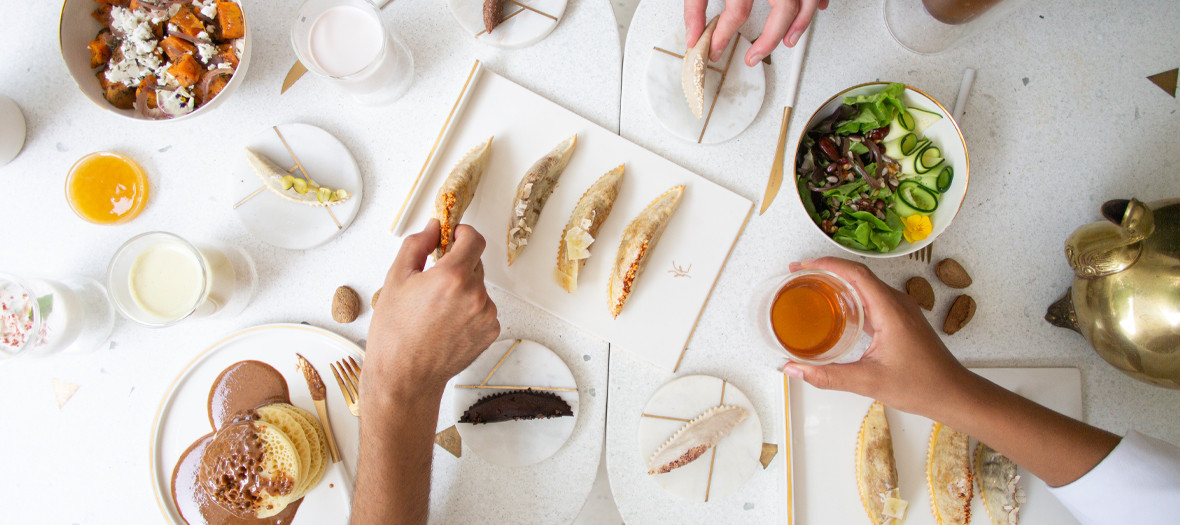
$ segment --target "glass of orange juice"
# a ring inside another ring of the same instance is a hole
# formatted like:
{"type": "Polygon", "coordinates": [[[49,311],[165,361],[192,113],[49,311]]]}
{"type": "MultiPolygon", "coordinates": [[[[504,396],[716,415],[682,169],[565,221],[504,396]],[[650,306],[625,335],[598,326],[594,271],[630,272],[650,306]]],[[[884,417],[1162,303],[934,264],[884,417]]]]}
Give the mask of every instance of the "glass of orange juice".
{"type": "Polygon", "coordinates": [[[755,313],[760,333],[767,344],[784,352],[793,361],[810,364],[826,364],[839,360],[862,343],[863,309],[861,300],[855,289],[844,279],[833,273],[822,270],[804,270],[771,280],[764,285],[759,299],[755,304],[755,313]]]}
{"type": "Polygon", "coordinates": [[[85,155],[73,165],[66,179],[66,198],[72,210],[82,219],[97,224],[119,224],[127,222],[139,215],[146,203],[149,192],[148,179],[143,169],[133,160],[117,153],[101,151],[85,155]]]}

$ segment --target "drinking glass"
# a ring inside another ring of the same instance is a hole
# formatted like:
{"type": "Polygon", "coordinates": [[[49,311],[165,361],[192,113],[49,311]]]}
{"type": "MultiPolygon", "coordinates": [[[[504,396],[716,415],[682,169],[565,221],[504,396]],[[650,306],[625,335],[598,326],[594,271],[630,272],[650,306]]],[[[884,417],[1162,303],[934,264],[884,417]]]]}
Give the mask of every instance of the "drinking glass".
{"type": "Polygon", "coordinates": [[[752,305],[752,317],[765,344],[782,352],[793,361],[810,364],[825,364],[839,361],[846,362],[858,359],[871,341],[863,332],[863,306],[858,293],[847,281],[835,274],[824,270],[804,270],[767,280],[756,288],[756,297],[752,305]],[[790,325],[817,326],[828,321],[831,327],[817,347],[802,349],[793,348],[783,339],[794,339],[790,325]],[[826,313],[792,300],[796,295],[784,297],[784,292],[801,289],[811,298],[821,301],[824,307],[829,309],[826,313]],[[780,308],[779,323],[775,322],[775,308],[780,308]],[[782,318],[788,311],[791,319],[782,318]]]}
{"type": "Polygon", "coordinates": [[[413,58],[404,43],[383,24],[377,6],[366,0],[306,0],[299,9],[291,34],[291,41],[298,59],[309,71],[328,79],[363,105],[378,106],[392,103],[402,96],[411,84],[413,76],[413,58]]]}
{"type": "Polygon", "coordinates": [[[107,340],[113,328],[114,311],[101,284],[93,279],[72,275],[54,279],[44,279],[0,273],[0,362],[23,356],[42,356],[61,351],[78,352],[94,350],[107,340]]]}
{"type": "Polygon", "coordinates": [[[958,42],[980,32],[1025,4],[1028,0],[884,0],[884,17],[886,26],[893,38],[904,47],[918,54],[935,54],[948,49],[958,42]]]}
{"type": "Polygon", "coordinates": [[[165,232],[148,232],[132,238],[120,247],[111,260],[107,274],[109,295],[116,308],[124,317],[145,325],[155,327],[170,326],[190,317],[231,316],[241,312],[253,297],[257,287],[257,275],[253,261],[245,251],[237,247],[221,246],[208,243],[194,244],[176,235],[165,232]]]}

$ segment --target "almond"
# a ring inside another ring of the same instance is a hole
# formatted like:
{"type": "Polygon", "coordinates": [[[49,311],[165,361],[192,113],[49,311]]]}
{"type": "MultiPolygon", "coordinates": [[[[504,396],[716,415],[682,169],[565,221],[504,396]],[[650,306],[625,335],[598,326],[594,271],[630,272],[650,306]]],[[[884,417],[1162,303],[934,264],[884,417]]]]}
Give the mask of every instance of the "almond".
{"type": "Polygon", "coordinates": [[[972,284],[972,279],[963,267],[955,260],[950,258],[946,258],[939,262],[935,268],[935,272],[940,281],[952,288],[959,289],[966,288],[972,284]]]}
{"type": "Polygon", "coordinates": [[[909,279],[906,283],[906,291],[917,303],[923,309],[930,311],[935,303],[935,296],[931,284],[922,277],[916,276],[909,279]]]}
{"type": "Polygon", "coordinates": [[[336,289],[333,299],[332,310],[332,318],[339,323],[350,323],[354,321],[358,318],[361,307],[361,302],[359,296],[354,290],[347,286],[341,286],[336,289]]]}
{"type": "Polygon", "coordinates": [[[370,304],[373,309],[375,309],[377,305],[380,294],[382,289],[379,288],[373,295],[370,304]]]}
{"type": "Polygon", "coordinates": [[[964,327],[972,318],[976,309],[976,303],[970,296],[963,294],[955,298],[949,310],[943,326],[943,332],[948,335],[952,335],[964,327]]]}

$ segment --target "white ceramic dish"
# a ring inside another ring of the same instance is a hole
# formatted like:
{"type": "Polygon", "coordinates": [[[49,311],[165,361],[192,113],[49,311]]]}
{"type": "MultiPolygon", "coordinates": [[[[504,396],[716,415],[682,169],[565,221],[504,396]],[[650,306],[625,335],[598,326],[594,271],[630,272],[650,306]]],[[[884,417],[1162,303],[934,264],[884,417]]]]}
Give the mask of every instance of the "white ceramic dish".
{"type": "Polygon", "coordinates": [[[479,385],[545,388],[572,388],[573,391],[551,391],[569,404],[573,413],[572,417],[500,422],[487,424],[455,423],[465,446],[490,463],[510,467],[531,465],[549,458],[561,448],[573,433],[579,414],[579,396],[575,380],[568,367],[557,354],[539,343],[527,340],[521,341],[508,339],[495,342],[467,368],[453,379],[453,420],[457,421],[464,412],[481,398],[511,390],[492,388],[455,388],[454,385],[479,385]]]}
{"type": "MultiPolygon", "coordinates": [[[[871,403],[871,399],[845,392],[819,390],[797,380],[790,380],[790,396],[793,437],[793,490],[795,523],[850,524],[869,523],[856,486],[854,458],[856,438],[861,422],[871,403]]],[[[901,495],[909,503],[905,525],[934,525],[925,473],[926,453],[932,420],[886,408],[893,441],[901,495]]],[[[1080,419],[1082,415],[1080,372],[1074,368],[986,368],[972,370],[999,385],[1068,416],[1080,419]]],[[[1049,491],[1044,482],[1020,468],[1021,484],[1027,494],[1027,502],[1020,511],[1020,523],[1067,525],[1077,522],[1049,491]]],[[[990,523],[976,483],[971,508],[972,523],[990,523]]],[[[972,438],[970,447],[973,454],[977,441],[972,438]]]]}
{"type": "Polygon", "coordinates": [[[327,330],[301,324],[274,324],[254,327],[234,333],[201,351],[168,388],[155,418],[151,447],[151,474],[157,502],[166,519],[178,525],[184,525],[171,497],[171,478],[176,462],[194,441],[211,431],[207,408],[209,389],[219,374],[231,364],[245,360],[258,360],[271,365],[285,377],[293,404],[312,412],[316,412],[303,376],[296,368],[296,353],[303,355],[326,381],[329,418],[343,461],[329,466],[319,484],[306,495],[295,516],[294,524],[346,524],[350,515],[352,476],[356,471],[360,421],[350,413],[339,390],[331,379],[330,363],[350,356],[361,361],[364,352],[353,343],[327,330]]]}
{"type": "MultiPolygon", "coordinates": [[[[706,70],[704,115],[699,119],[691,112],[681,85],[681,68],[684,60],[657,49],[651,49],[646,74],[646,94],[649,108],[657,121],[672,135],[692,143],[716,144],[728,141],[743,132],[755,119],[763,103],[766,89],[765,70],[762,61],[753,67],[745,66],[744,57],[752,43],[739,33],[725,50],[719,61],[709,63],[710,69],[706,70]],[[721,71],[726,71],[723,84],[721,71]]],[[[683,55],[686,47],[682,29],[669,34],[656,46],[661,49],[683,55]]]]}
{"type": "Polygon", "coordinates": [[[491,32],[487,34],[483,19],[484,0],[446,0],[449,10],[462,29],[477,40],[491,46],[503,48],[523,48],[541,41],[553,31],[559,23],[567,6],[567,0],[503,0],[502,20],[491,32]]]}
{"type": "MultiPolygon", "coordinates": [[[[277,247],[295,250],[314,248],[334,238],[348,228],[358,213],[363,197],[363,179],[358,165],[346,146],[329,132],[312,125],[300,123],[288,123],[277,127],[311,178],[325,187],[347,190],[352,196],[345,201],[331,206],[331,216],[325,207],[307,205],[289,201],[266,189],[244,202],[245,198],[262,188],[263,184],[246,160],[244,148],[250,148],[284,168],[294,167],[294,161],[273,129],[267,128],[233,153],[237,156],[231,173],[229,197],[232,206],[241,202],[234,210],[244,227],[258,239],[277,247]]],[[[301,175],[297,168],[292,174],[297,177],[301,175]]]]}
{"type": "MultiPolygon", "coordinates": [[[[59,46],[62,57],[71,76],[83,94],[102,109],[133,120],[154,121],[132,109],[120,109],[113,106],[104,98],[102,89],[95,76],[96,70],[90,67],[90,55],[87,45],[103,27],[91,14],[100,4],[92,0],[64,0],[59,21],[59,46]]],[[[186,115],[162,120],[164,122],[180,121],[209,113],[217,106],[225,101],[244,80],[250,62],[252,21],[245,5],[239,1],[246,27],[239,56],[239,64],[229,82],[214,99],[186,115]]]]}
{"type": "Polygon", "coordinates": [[[715,282],[752,209],[752,202],[687,170],[490,71],[476,66],[456,109],[397,220],[393,232],[399,235],[422,228],[430,217],[436,193],[457,160],[473,147],[494,135],[489,160],[475,196],[461,222],[474,226],[488,241],[483,257],[488,282],[602,339],[606,339],[669,372],[675,370],[715,282]],[[625,162],[626,167],[620,195],[598,235],[579,280],[578,293],[568,294],[553,279],[559,238],[579,197],[603,174],[625,162]],[[612,318],[608,309],[607,282],[625,226],[658,196],[676,185],[687,185],[679,206],[649,260],[620,316],[612,318]],[[543,211],[528,245],[510,268],[506,262],[506,239],[516,188],[528,167],[563,140],[576,133],[579,144],[543,211]]]}
{"type": "Polygon", "coordinates": [[[26,137],[26,122],[20,107],[9,97],[0,94],[0,166],[6,165],[18,155],[23,147],[26,137]]]}
{"type": "MultiPolygon", "coordinates": [[[[932,97],[918,89],[907,85],[902,100],[909,107],[914,107],[940,114],[942,118],[923,132],[923,136],[932,140],[942,151],[947,164],[954,168],[954,178],[948,191],[941,194],[938,207],[931,216],[933,230],[926,238],[916,243],[910,243],[904,239],[892,251],[884,253],[854,249],[837,242],[821,230],[803,210],[809,225],[830,243],[851,254],[865,257],[880,258],[898,257],[920,250],[931,243],[948,228],[960,209],[966,194],[970,173],[969,157],[964,139],[958,125],[952,117],[950,111],[932,97]]],[[[846,89],[831,97],[812,114],[804,129],[809,130],[836,111],[846,97],[874,94],[882,90],[889,82],[871,82],[846,89]]],[[[795,171],[796,159],[794,155],[784,169],[784,191],[792,191],[795,195],[794,201],[802,208],[802,198],[797,189],[795,171]]],[[[805,131],[795,143],[792,152],[796,154],[805,131]]]]}
{"type": "MultiPolygon", "coordinates": [[[[717,377],[702,375],[678,377],[659,388],[649,400],[640,419],[637,438],[640,457],[646,462],[658,448],[689,421],[709,409],[721,405],[730,405],[745,408],[749,417],[740,423],[718,444],[694,461],[667,473],[648,475],[650,479],[672,494],[688,500],[706,502],[722,499],[739,488],[761,468],[760,457],[762,445],[762,428],[760,419],[752,403],[744,393],[733,385],[717,377]]],[[[642,464],[635,467],[647,471],[648,465],[642,464]]]]}

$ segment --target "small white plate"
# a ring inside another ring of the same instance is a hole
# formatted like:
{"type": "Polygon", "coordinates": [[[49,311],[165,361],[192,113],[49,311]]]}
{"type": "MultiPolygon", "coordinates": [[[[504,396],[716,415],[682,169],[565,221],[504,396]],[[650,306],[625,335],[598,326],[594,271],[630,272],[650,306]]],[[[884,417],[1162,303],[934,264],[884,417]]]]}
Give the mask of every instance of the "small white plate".
{"type": "MultiPolygon", "coordinates": [[[[763,439],[761,423],[754,406],[744,393],[728,382],[714,376],[694,375],[674,379],[658,389],[645,406],[638,428],[638,443],[640,455],[645,461],[678,430],[690,420],[711,408],[721,405],[737,406],[746,409],[750,415],[711,450],[694,461],[667,473],[648,475],[664,489],[684,499],[708,502],[723,498],[737,489],[758,470],[763,439]]],[[[647,464],[637,466],[647,472],[647,464]]]]}
{"type": "MultiPolygon", "coordinates": [[[[575,380],[568,367],[560,357],[548,348],[534,341],[509,339],[495,342],[465,370],[452,381],[453,385],[478,385],[546,388],[569,388],[573,391],[552,391],[572,407],[573,416],[482,424],[456,423],[456,427],[465,446],[487,461],[501,466],[525,466],[540,462],[550,457],[562,447],[572,434],[579,414],[579,396],[575,380]]],[[[455,388],[453,394],[453,417],[455,421],[471,406],[481,398],[511,390],[492,388],[455,388]]]]}
{"type": "Polygon", "coordinates": [[[765,66],[761,61],[754,67],[747,67],[743,59],[752,43],[739,33],[722,54],[719,61],[710,63],[706,71],[704,113],[699,120],[690,109],[680,81],[683,59],[666,53],[671,52],[683,56],[686,48],[683,32],[679,30],[667,36],[651,51],[646,74],[646,94],[650,109],[661,126],[677,137],[693,143],[714,144],[726,142],[740,134],[753,122],[763,103],[765,92],[765,66]],[[727,71],[722,84],[722,71],[727,71]]]}
{"type": "MultiPolygon", "coordinates": [[[[316,247],[332,239],[347,229],[358,213],[363,196],[363,182],[359,167],[346,146],[327,131],[312,125],[300,123],[290,123],[277,126],[280,132],[311,178],[323,186],[335,189],[344,189],[352,194],[348,200],[330,207],[331,215],[326,207],[305,205],[286,200],[266,189],[245,158],[245,148],[249,148],[271,160],[284,169],[296,165],[274,129],[267,129],[254,137],[236,153],[230,191],[231,204],[240,204],[235,209],[236,215],[248,231],[258,239],[274,246],[294,250],[303,250],[316,247]],[[261,188],[261,192],[242,202],[261,188]]],[[[292,174],[298,177],[302,175],[297,168],[292,174]]]]}
{"type": "Polygon", "coordinates": [[[341,394],[331,381],[330,363],[348,357],[363,360],[363,351],[353,343],[327,330],[301,324],[274,324],[245,329],[222,339],[200,353],[179,375],[165,394],[153,425],[151,468],[157,503],[167,520],[180,525],[184,523],[171,497],[171,477],[177,461],[193,442],[211,431],[207,407],[209,390],[220,373],[232,364],[245,360],[263,361],[278,370],[286,379],[292,404],[316,414],[304,377],[296,367],[296,353],[303,355],[328,382],[327,402],[331,426],[343,461],[330,465],[318,485],[305,496],[295,515],[294,524],[346,524],[350,515],[352,475],[356,470],[359,441],[359,420],[350,413],[341,394]]]}
{"type": "Polygon", "coordinates": [[[447,0],[448,8],[458,23],[466,32],[482,42],[495,47],[508,48],[523,48],[536,43],[548,36],[558,24],[566,8],[567,0],[503,0],[502,20],[491,33],[486,33],[483,18],[484,0],[447,0]]]}

